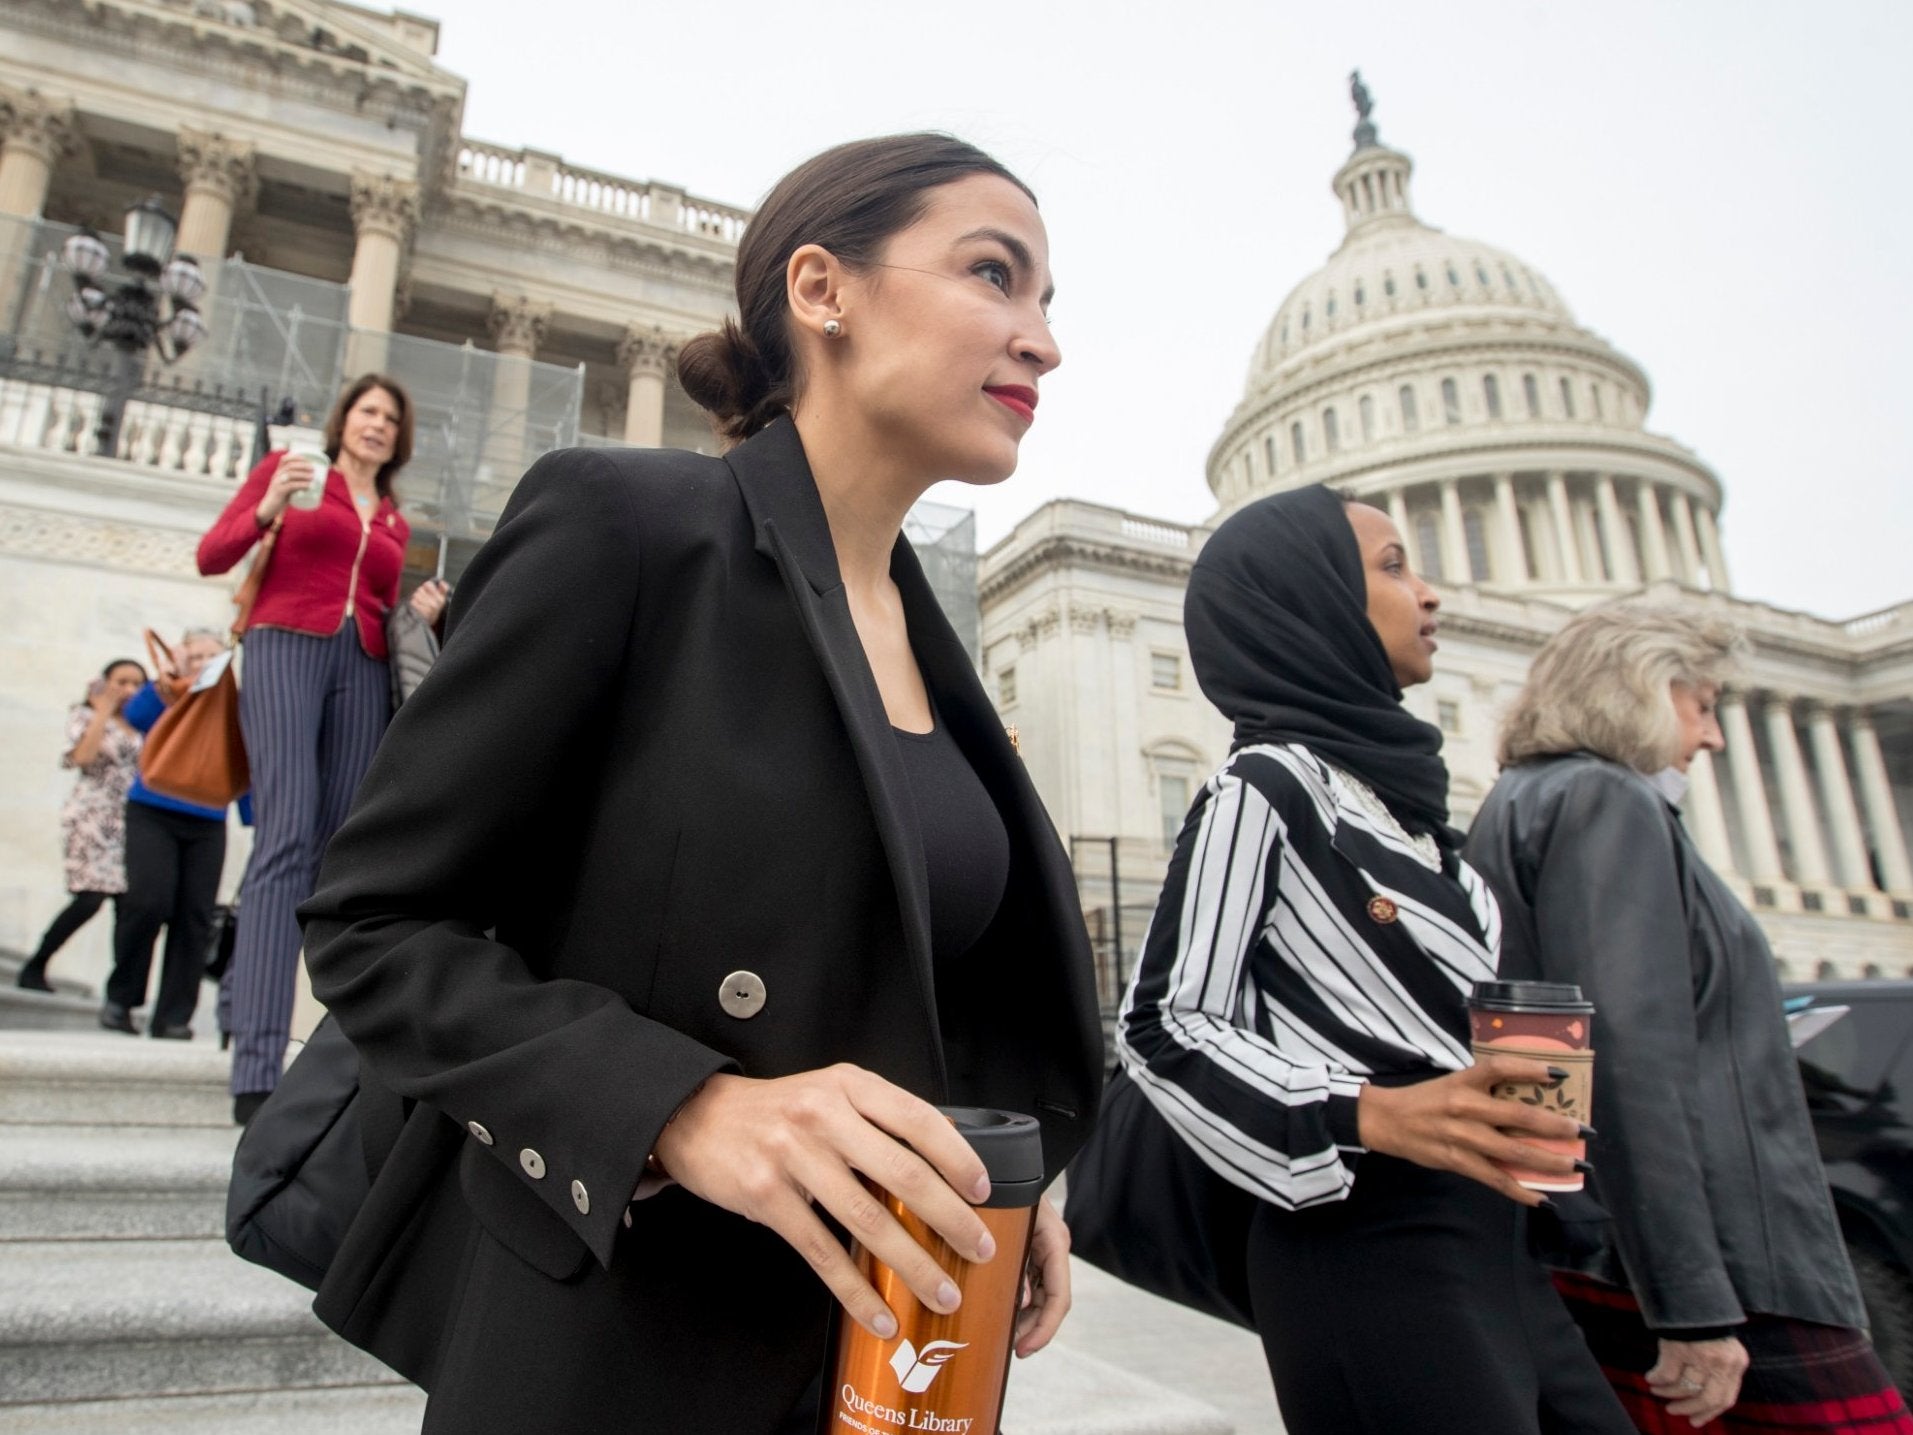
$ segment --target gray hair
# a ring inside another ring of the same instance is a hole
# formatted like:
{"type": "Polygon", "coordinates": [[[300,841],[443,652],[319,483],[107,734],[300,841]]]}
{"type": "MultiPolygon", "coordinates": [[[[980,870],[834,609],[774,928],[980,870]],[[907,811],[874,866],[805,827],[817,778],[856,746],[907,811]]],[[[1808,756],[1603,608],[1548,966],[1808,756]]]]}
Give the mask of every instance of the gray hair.
{"type": "Polygon", "coordinates": [[[1739,626],[1690,606],[1635,599],[1604,604],[1578,614],[1543,647],[1502,726],[1498,760],[1505,767],[1543,756],[1586,750],[1643,772],[1657,772],[1675,760],[1680,738],[1671,687],[1721,686],[1744,657],[1748,647],[1739,626]]]}
{"type": "Polygon", "coordinates": [[[197,640],[204,639],[213,641],[223,648],[227,645],[228,637],[226,633],[214,628],[205,626],[193,626],[184,630],[181,639],[181,645],[197,640]]]}

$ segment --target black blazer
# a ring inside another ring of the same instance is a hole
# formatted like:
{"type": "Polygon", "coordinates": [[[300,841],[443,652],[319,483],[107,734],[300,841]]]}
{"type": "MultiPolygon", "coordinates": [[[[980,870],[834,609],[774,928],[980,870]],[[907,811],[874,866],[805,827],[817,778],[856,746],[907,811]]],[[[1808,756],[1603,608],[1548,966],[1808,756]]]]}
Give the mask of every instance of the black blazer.
{"type": "Polygon", "coordinates": [[[314,1305],[327,1324],[433,1391],[427,1430],[770,1431],[821,1363],[829,1297],[802,1259],[771,1232],[674,1189],[626,1207],[667,1117],[713,1071],[770,1077],[852,1061],[928,1098],[1022,1110],[1041,1118],[1049,1172],[1060,1172],[1094,1121],[1103,1059],[1087,943],[1071,873],[1054,829],[906,542],[892,556],[914,650],[937,710],[995,801],[1013,844],[1009,884],[995,924],[964,958],[932,967],[925,873],[901,758],[853,625],[824,514],[795,430],[786,418],[720,459],[662,450],[556,452],[532,467],[459,587],[443,656],[392,725],[303,911],[312,984],[380,1082],[419,1103],[314,1305]],[[741,971],[757,977],[763,1000],[720,1001],[741,971]]]}
{"type": "Polygon", "coordinates": [[[1465,852],[1500,897],[1504,919],[1502,976],[1578,983],[1596,1006],[1591,1197],[1554,1197],[1560,1222],[1535,1222],[1550,1262],[1633,1288],[1650,1328],[1668,1333],[1738,1324],[1750,1312],[1858,1328],[1866,1318],[1827,1187],[1786,1026],[1771,950],[1757,921],[1700,856],[1674,810],[1642,775],[1589,753],[1526,761],[1503,772],[1471,827],[1465,852]]]}

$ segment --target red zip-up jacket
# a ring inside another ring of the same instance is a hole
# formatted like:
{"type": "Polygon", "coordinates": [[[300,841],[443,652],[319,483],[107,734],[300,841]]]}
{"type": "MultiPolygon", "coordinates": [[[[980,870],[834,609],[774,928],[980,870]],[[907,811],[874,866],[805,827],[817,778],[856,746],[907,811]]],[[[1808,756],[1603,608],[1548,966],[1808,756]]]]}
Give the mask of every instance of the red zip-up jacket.
{"type": "MultiPolygon", "coordinates": [[[[310,512],[289,506],[251,615],[249,627],[274,627],[319,636],[336,634],[348,618],[355,618],[361,646],[368,655],[384,661],[388,655],[383,621],[397,601],[410,526],[390,498],[381,498],[368,522],[362,523],[344,476],[335,468],[328,471],[323,501],[310,512]]],[[[202,575],[229,572],[264,536],[254,514],[284,453],[272,452],[255,467],[198,546],[197,561],[202,575]]]]}

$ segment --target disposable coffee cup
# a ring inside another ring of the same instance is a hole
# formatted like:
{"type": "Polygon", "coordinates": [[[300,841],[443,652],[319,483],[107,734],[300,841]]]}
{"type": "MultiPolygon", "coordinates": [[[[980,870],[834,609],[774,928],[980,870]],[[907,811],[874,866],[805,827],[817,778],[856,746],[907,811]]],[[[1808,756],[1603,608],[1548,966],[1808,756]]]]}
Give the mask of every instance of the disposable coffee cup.
{"type": "Polygon", "coordinates": [[[1043,1157],[1038,1120],[1027,1115],[981,1108],[941,1107],[985,1164],[991,1184],[990,1198],[975,1209],[993,1236],[997,1253],[985,1264],[969,1263],[891,1194],[872,1186],[907,1233],[942,1267],[962,1294],[958,1309],[946,1314],[923,1307],[903,1280],[857,1243],[851,1251],[859,1269],[898,1319],[898,1334],[886,1340],[874,1336],[837,1310],[817,1435],[900,1435],[904,1432],[951,1432],[955,1435],[996,1435],[1006,1385],[1021,1287],[1043,1181],[1043,1157]]]}
{"type": "MultiPolygon", "coordinates": [[[[1544,1063],[1568,1073],[1561,1082],[1501,1082],[1491,1088],[1491,1095],[1560,1114],[1586,1125],[1590,1120],[1594,1055],[1590,1032],[1595,1009],[1576,984],[1528,981],[1496,981],[1475,983],[1469,1002],[1473,1053],[1478,1060],[1497,1055],[1519,1057],[1544,1063]]],[[[1583,1189],[1585,1177],[1578,1171],[1561,1174],[1508,1167],[1510,1174],[1525,1188],[1545,1192],[1571,1192],[1583,1189]]],[[[1584,1160],[1586,1144],[1584,1139],[1555,1140],[1522,1135],[1524,1143],[1584,1160]]]]}
{"type": "Polygon", "coordinates": [[[269,433],[269,442],[284,450],[288,459],[302,459],[312,465],[313,475],[310,481],[290,497],[290,505],[305,511],[317,508],[323,500],[330,460],[325,450],[325,436],[320,430],[289,426],[275,426],[269,433]]]}

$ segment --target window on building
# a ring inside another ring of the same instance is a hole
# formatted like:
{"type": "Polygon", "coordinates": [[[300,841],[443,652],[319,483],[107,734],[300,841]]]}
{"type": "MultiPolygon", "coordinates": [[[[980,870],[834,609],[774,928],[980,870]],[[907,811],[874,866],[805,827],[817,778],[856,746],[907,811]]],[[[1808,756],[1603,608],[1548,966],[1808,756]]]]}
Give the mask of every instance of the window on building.
{"type": "Polygon", "coordinates": [[[1539,575],[1537,552],[1533,531],[1532,522],[1528,509],[1524,506],[1517,506],[1516,512],[1517,524],[1520,536],[1525,570],[1522,576],[1530,580],[1538,579],[1539,575]]]}
{"type": "Polygon", "coordinates": [[[1440,729],[1444,734],[1453,735],[1459,734],[1461,730],[1461,713],[1459,704],[1452,700],[1443,699],[1437,701],[1437,722],[1440,729]]]}
{"type": "Polygon", "coordinates": [[[1302,425],[1299,420],[1291,423],[1291,446],[1294,460],[1298,465],[1306,461],[1306,452],[1302,425]]]}
{"type": "Polygon", "coordinates": [[[1425,272],[1418,267],[1416,271],[1416,282],[1419,289],[1426,291],[1429,286],[1428,280],[1425,272]]]}
{"type": "Polygon", "coordinates": [[[1502,263],[1500,270],[1507,288],[1511,292],[1518,292],[1518,287],[1514,278],[1507,265],[1502,263]]]}
{"type": "Polygon", "coordinates": [[[1523,390],[1528,416],[1532,418],[1541,418],[1541,409],[1538,382],[1534,374],[1524,374],[1522,380],[1523,390]]]}
{"type": "Polygon", "coordinates": [[[1450,284],[1453,287],[1459,288],[1461,284],[1460,274],[1451,262],[1446,269],[1446,273],[1450,284]]]}
{"type": "Polygon", "coordinates": [[[1564,377],[1559,380],[1559,387],[1564,415],[1571,419],[1576,417],[1576,413],[1572,385],[1568,378],[1564,377]]]}
{"type": "Polygon", "coordinates": [[[997,678],[997,701],[999,708],[1011,708],[1017,703],[1016,669],[1012,665],[1001,670],[997,678]]]}
{"type": "Polygon", "coordinates": [[[1151,684],[1154,689],[1168,691],[1180,691],[1182,684],[1182,666],[1180,654],[1156,652],[1151,654],[1151,684]]]}
{"type": "Polygon", "coordinates": [[[1396,282],[1392,274],[1385,274],[1384,285],[1384,292],[1386,297],[1394,297],[1396,294],[1396,282]]]}
{"type": "Polygon", "coordinates": [[[1593,415],[1596,420],[1604,420],[1604,406],[1600,386],[1596,383],[1590,383],[1590,396],[1593,415]]]}
{"type": "Polygon", "coordinates": [[[1337,301],[1335,295],[1331,292],[1325,301],[1325,319],[1332,320],[1337,312],[1337,301]]]}
{"type": "Polygon", "coordinates": [[[1365,304],[1365,288],[1362,282],[1358,281],[1354,290],[1354,301],[1359,308],[1365,304]]]}
{"type": "Polygon", "coordinates": [[[1375,408],[1372,396],[1364,395],[1359,399],[1358,412],[1362,439],[1364,443],[1372,442],[1375,435],[1375,408]]]}
{"type": "Polygon", "coordinates": [[[1273,477],[1278,471],[1277,444],[1273,435],[1267,435],[1264,441],[1265,456],[1267,472],[1273,477]]]}
{"type": "Polygon", "coordinates": [[[1424,511],[1414,519],[1413,524],[1416,549],[1416,566],[1424,577],[1439,581],[1444,578],[1438,521],[1434,512],[1424,511]]]}
{"type": "Polygon", "coordinates": [[[1488,274],[1484,266],[1478,260],[1475,267],[1476,274],[1479,284],[1485,287],[1489,286],[1491,282],[1488,274]]]}
{"type": "Polygon", "coordinates": [[[1191,802],[1191,781],[1189,775],[1159,770],[1157,776],[1162,846],[1166,851],[1174,848],[1191,802]]]}
{"type": "Polygon", "coordinates": [[[1488,417],[1497,421],[1503,415],[1501,395],[1497,376],[1490,374],[1483,378],[1483,388],[1485,407],[1488,417]]]}
{"type": "Polygon", "coordinates": [[[1415,433],[1419,428],[1418,408],[1415,391],[1411,385],[1403,385],[1399,390],[1398,396],[1404,432],[1415,433]]]}
{"type": "Polygon", "coordinates": [[[1440,385],[1445,421],[1451,425],[1460,424],[1462,416],[1457,382],[1452,378],[1444,378],[1440,385]]]}
{"type": "Polygon", "coordinates": [[[1331,406],[1323,409],[1322,420],[1326,451],[1330,453],[1338,452],[1340,445],[1339,419],[1336,409],[1331,406]]]}
{"type": "Polygon", "coordinates": [[[1308,331],[1311,325],[1311,306],[1305,306],[1301,318],[1301,326],[1304,332],[1308,331]]]}
{"type": "Polygon", "coordinates": [[[1486,522],[1480,509],[1470,508],[1464,511],[1463,522],[1464,535],[1471,580],[1478,583],[1487,581],[1490,577],[1490,566],[1486,534],[1486,522]]]}

